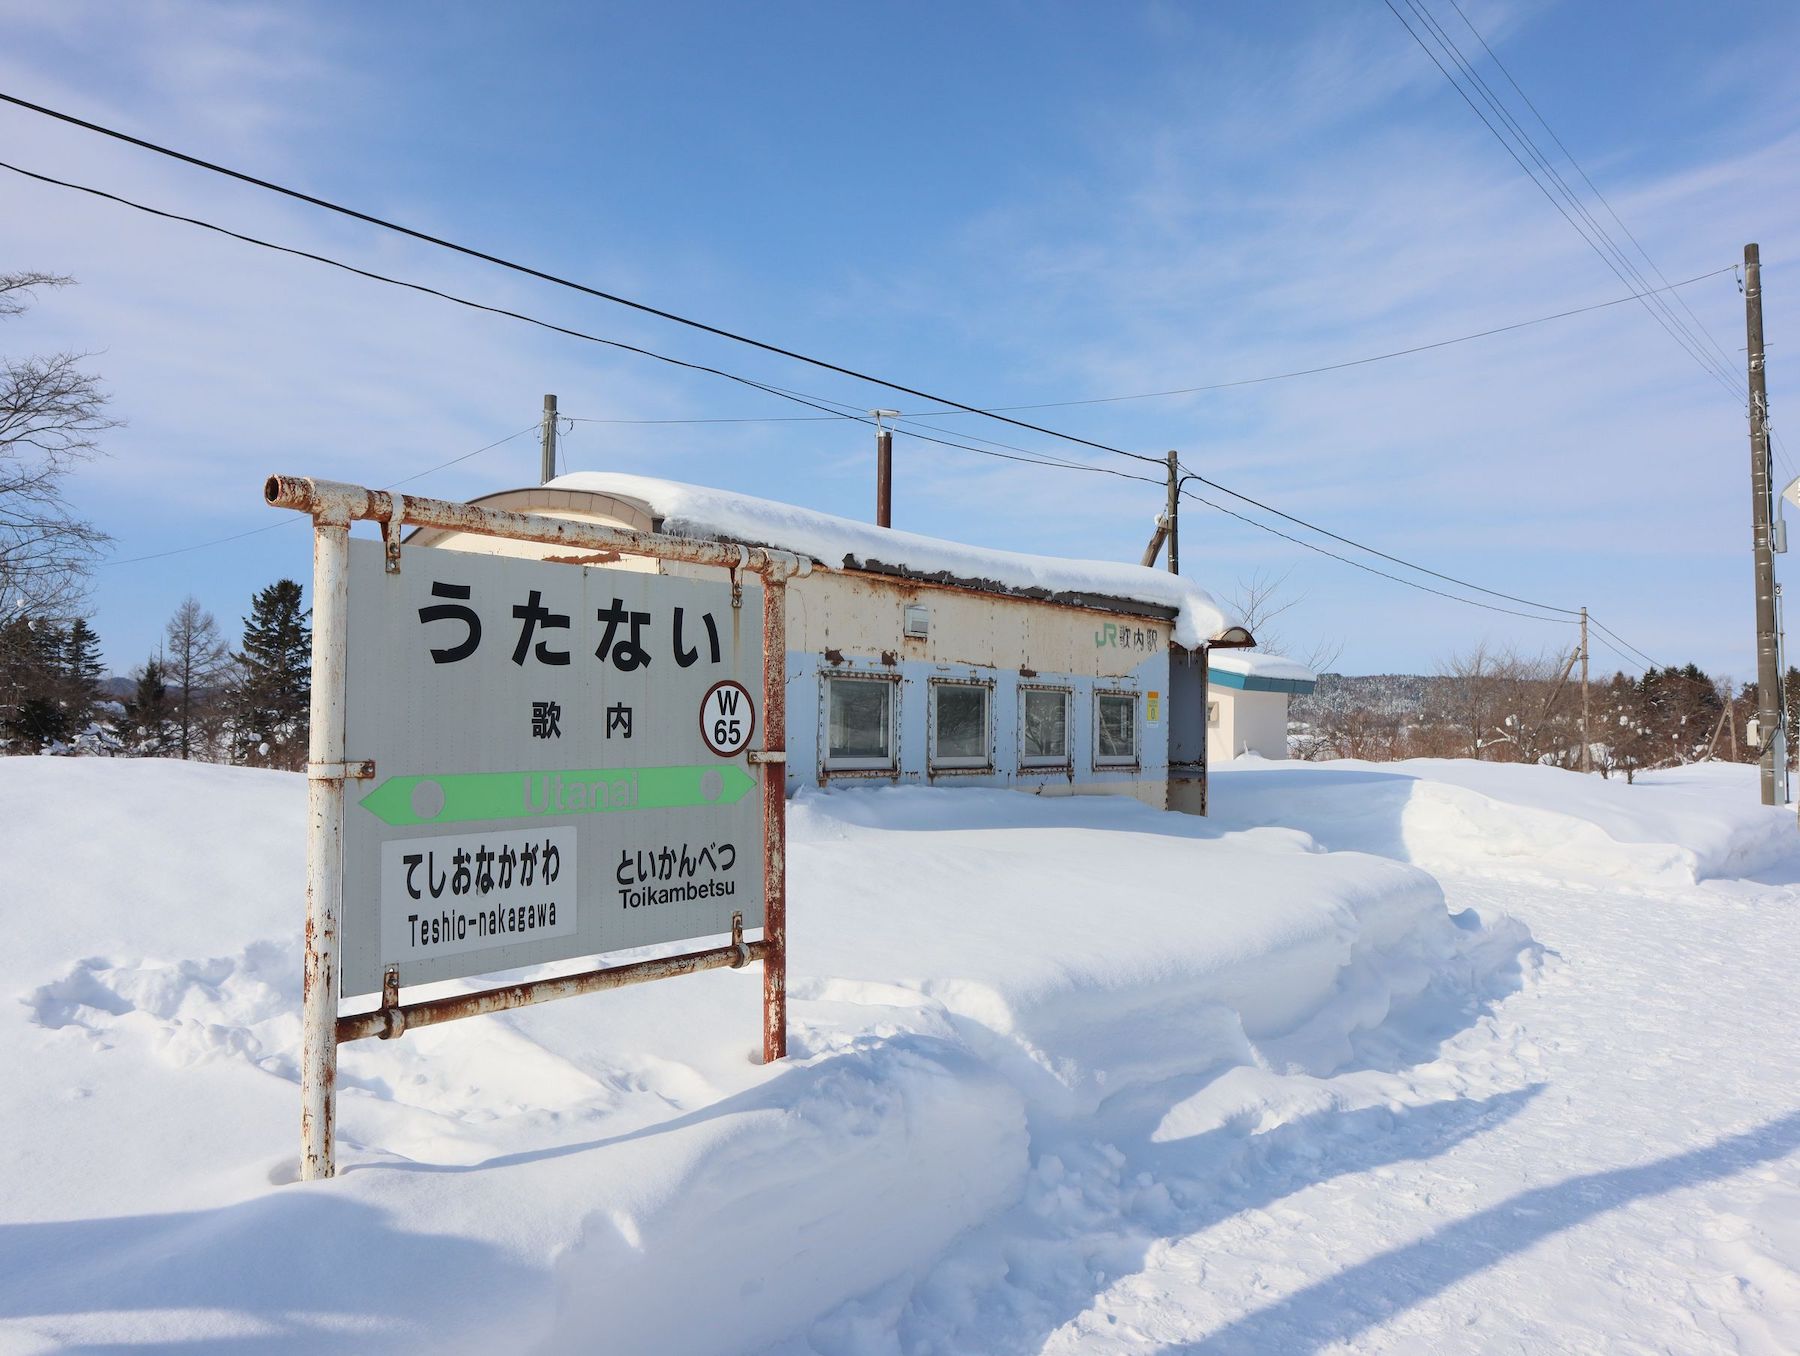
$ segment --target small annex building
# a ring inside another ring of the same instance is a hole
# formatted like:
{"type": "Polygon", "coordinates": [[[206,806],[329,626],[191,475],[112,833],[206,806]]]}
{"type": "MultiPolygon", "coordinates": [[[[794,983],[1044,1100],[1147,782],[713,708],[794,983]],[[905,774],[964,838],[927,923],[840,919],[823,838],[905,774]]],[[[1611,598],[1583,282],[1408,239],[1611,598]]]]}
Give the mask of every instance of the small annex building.
{"type": "Polygon", "coordinates": [[[1276,655],[1240,649],[1215,653],[1209,669],[1207,724],[1208,759],[1217,763],[1247,753],[1270,759],[1288,758],[1288,704],[1292,695],[1311,693],[1316,684],[1316,674],[1295,661],[1276,655]]]}
{"type": "MultiPolygon", "coordinates": [[[[1205,590],[1178,576],[1131,564],[1043,557],[969,546],[734,493],[624,473],[578,471],[541,485],[489,494],[472,502],[488,507],[792,552],[814,563],[787,586],[787,787],[876,780],[1008,788],[1044,794],[1125,794],[1160,808],[1206,812],[1208,655],[1254,642],[1205,590]]],[[[408,537],[417,546],[549,557],[555,547],[426,527],[408,537]]],[[[708,575],[707,567],[630,556],[579,562],[623,570],[708,575]]]]}

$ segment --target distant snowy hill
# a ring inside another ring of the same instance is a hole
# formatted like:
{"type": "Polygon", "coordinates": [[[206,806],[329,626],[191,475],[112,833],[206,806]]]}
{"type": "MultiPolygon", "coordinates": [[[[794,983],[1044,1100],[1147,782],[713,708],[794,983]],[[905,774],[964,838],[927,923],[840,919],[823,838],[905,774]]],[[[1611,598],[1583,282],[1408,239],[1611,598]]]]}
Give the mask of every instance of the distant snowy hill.
{"type": "Polygon", "coordinates": [[[1430,693],[1443,679],[1427,675],[1348,675],[1325,673],[1319,675],[1313,692],[1292,697],[1289,704],[1290,719],[1315,723],[1328,714],[1359,710],[1389,718],[1416,719],[1423,713],[1430,693]]]}

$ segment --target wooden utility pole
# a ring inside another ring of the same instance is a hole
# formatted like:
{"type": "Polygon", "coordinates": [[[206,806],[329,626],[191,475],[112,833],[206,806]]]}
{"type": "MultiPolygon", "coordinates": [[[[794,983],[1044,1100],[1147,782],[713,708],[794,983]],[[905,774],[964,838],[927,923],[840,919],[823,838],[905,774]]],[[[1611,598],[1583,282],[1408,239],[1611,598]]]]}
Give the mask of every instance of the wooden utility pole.
{"type": "Polygon", "coordinates": [[[888,417],[899,418],[900,410],[875,409],[868,412],[875,419],[877,430],[877,488],[876,520],[878,527],[891,528],[892,468],[892,432],[882,424],[882,420],[888,417]]]}
{"type": "Polygon", "coordinates": [[[1582,746],[1581,769],[1584,773],[1592,773],[1592,745],[1590,733],[1588,612],[1584,605],[1580,614],[1580,653],[1582,702],[1581,709],[1581,728],[1582,746]]]}
{"type": "Polygon", "coordinates": [[[545,394],[543,398],[543,410],[541,428],[541,455],[540,484],[547,483],[556,477],[556,447],[557,395],[545,394]]]}
{"type": "Polygon", "coordinates": [[[1178,514],[1179,486],[1179,465],[1177,452],[1171,449],[1167,455],[1167,553],[1168,571],[1173,574],[1179,574],[1178,544],[1179,540],[1178,514]]]}
{"type": "Polygon", "coordinates": [[[1771,805],[1777,802],[1777,772],[1775,760],[1781,716],[1779,659],[1776,632],[1774,573],[1771,548],[1772,482],[1768,433],[1759,245],[1750,242],[1744,249],[1751,466],[1753,495],[1753,545],[1758,678],[1758,711],[1762,803],[1771,805]]]}
{"type": "Polygon", "coordinates": [[[891,527],[892,455],[892,432],[885,428],[880,428],[877,437],[877,525],[884,528],[891,527]]]}

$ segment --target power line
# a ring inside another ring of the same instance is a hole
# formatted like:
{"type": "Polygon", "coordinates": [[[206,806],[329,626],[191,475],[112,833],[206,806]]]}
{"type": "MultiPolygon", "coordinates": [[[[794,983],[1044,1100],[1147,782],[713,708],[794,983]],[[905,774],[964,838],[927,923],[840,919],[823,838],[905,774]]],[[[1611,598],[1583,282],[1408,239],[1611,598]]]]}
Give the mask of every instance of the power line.
{"type": "MultiPolygon", "coordinates": [[[[1557,211],[1594,251],[1617,277],[1628,286],[1634,286],[1628,275],[1632,270],[1628,260],[1623,272],[1602,247],[1576,220],[1526,162],[1506,137],[1481,109],[1421,36],[1400,12],[1392,0],[1383,0],[1390,11],[1484,125],[1557,211]]],[[[1421,27],[1436,28],[1448,56],[1470,75],[1472,82],[1506,122],[1511,120],[1500,110],[1485,84],[1456,47],[1414,0],[1402,0],[1421,19],[1421,27]]],[[[1714,380],[1722,383],[1736,402],[1741,400],[1741,394],[1707,362],[1703,351],[1697,351],[1697,343],[1663,317],[1647,300],[1644,307],[1691,357],[1695,358],[1714,380]]],[[[1529,138],[1521,136],[1521,143],[1542,160],[1529,138]]],[[[1601,238],[1613,244],[1603,231],[1597,231],[1601,238]]],[[[1576,211],[1585,211],[1575,202],[1576,211]]]]}
{"type": "MultiPolygon", "coordinates": [[[[104,568],[145,562],[225,544],[301,521],[295,517],[284,518],[246,531],[163,551],[126,558],[98,562],[96,568],[104,568]]],[[[537,429],[539,425],[535,422],[525,428],[468,453],[386,485],[382,489],[393,489],[463,462],[537,429]]]]}
{"type": "Polygon", "coordinates": [[[95,563],[95,568],[101,569],[150,561],[225,544],[286,526],[300,520],[286,518],[234,534],[167,550],[121,559],[111,559],[95,563]]]}
{"type": "MultiPolygon", "coordinates": [[[[1666,277],[1582,166],[1575,159],[1534,103],[1469,18],[1457,0],[1449,0],[1453,8],[1521,99],[1608,213],[1621,229],[1661,282],[1667,283],[1666,277]]],[[[1699,317],[1677,292],[1675,299],[1711,344],[1729,370],[1734,360],[1699,317]]]]}
{"type": "MultiPolygon", "coordinates": [[[[238,232],[201,219],[155,208],[107,191],[61,179],[0,161],[0,167],[32,179],[88,194],[158,217],[191,225],[249,244],[320,263],[374,281],[424,294],[473,309],[512,318],[557,333],[636,354],[688,370],[714,375],[811,408],[829,416],[873,426],[875,421],[865,415],[847,412],[854,407],[825,397],[808,396],[720,369],[549,322],[517,311],[475,301],[435,288],[374,272],[329,257],[238,232]]],[[[1572,616],[1575,610],[1541,604],[1472,584],[1391,555],[1292,515],[1205,477],[1195,476],[1208,486],[1324,536],[1407,568],[1489,595],[1572,616]]],[[[1002,452],[942,437],[905,428],[905,435],[926,442],[1010,461],[1106,474],[1156,485],[1162,480],[1102,466],[1065,460],[1010,447],[1002,452]]],[[[1197,496],[1189,495],[1199,502],[1301,545],[1370,572],[1469,605],[1542,621],[1551,619],[1462,598],[1394,576],[1326,550],[1197,496]]],[[[238,539],[267,529],[258,529],[162,554],[172,554],[238,539]]],[[[1098,444],[1090,445],[1161,466],[1161,460],[1098,444]]],[[[957,407],[965,412],[982,413],[970,407],[957,407]]],[[[1030,429],[1036,426],[1008,420],[1030,429]]],[[[510,437],[521,436],[536,424],[510,437]]]]}
{"type": "Polygon", "coordinates": [[[1397,557],[1343,536],[1229,488],[1182,466],[1189,476],[1212,488],[1295,524],[1398,565],[1468,589],[1542,610],[1578,616],[1580,610],[1560,607],[1531,600],[1480,586],[1397,557]]]}
{"type": "Polygon", "coordinates": [[[1538,621],[1569,625],[1576,624],[1562,617],[1545,617],[1458,596],[1376,568],[1289,534],[1183,488],[1182,496],[1278,537],[1366,572],[1446,599],[1491,611],[1538,621]]]}
{"type": "MultiPolygon", "coordinates": [[[[1424,0],[1407,0],[1409,7],[1418,14],[1511,133],[1609,253],[1609,265],[1614,259],[1634,283],[1648,288],[1648,281],[1613,237],[1584,204],[1533,137],[1526,130],[1476,68],[1474,64],[1433,15],[1424,0]]],[[[1652,296],[1644,306],[1706,371],[1733,393],[1735,399],[1742,399],[1732,386],[1729,371],[1721,367],[1661,296],[1652,296]]],[[[1468,25],[1479,41],[1481,34],[1468,25]]]]}
{"type": "Polygon", "coordinates": [[[735,417],[647,418],[613,418],[569,417],[570,422],[630,426],[743,424],[799,422],[824,422],[846,417],[835,415],[735,417]]]}
{"type": "Polygon", "coordinates": [[[1618,648],[1610,643],[1603,637],[1595,637],[1601,645],[1620,659],[1627,667],[1641,669],[1645,667],[1643,663],[1628,656],[1618,648]]]}
{"type": "MultiPolygon", "coordinates": [[[[255,246],[323,264],[369,280],[425,294],[469,308],[514,319],[560,334],[628,352],[688,370],[716,376],[824,412],[816,418],[851,421],[874,427],[874,421],[847,403],[796,392],[708,365],[691,362],[639,346],[549,322],[515,310],[479,302],[433,287],[364,269],[323,255],[238,232],[198,218],[163,210],[107,191],[61,179],[0,160],[0,167],[38,181],[92,195],[157,217],[195,226],[255,246]]],[[[916,433],[908,436],[975,453],[1054,466],[1145,479],[1092,464],[1070,461],[1041,454],[1010,456],[958,442],[916,433]]],[[[1110,449],[1143,461],[1161,461],[1116,449],[1110,449]]]]}
{"type": "MultiPolygon", "coordinates": [[[[1549,159],[1434,16],[1424,0],[1404,0],[1491,109],[1586,226],[1586,230],[1568,218],[1621,280],[1648,288],[1648,282],[1617,243],[1586,207],[1549,159]]],[[[1721,369],[1660,296],[1645,300],[1644,307],[1708,373],[1740,401],[1742,397],[1732,384],[1728,371],[1721,369]]]]}
{"type": "Polygon", "coordinates": [[[1641,658],[1643,662],[1654,668],[1659,666],[1656,660],[1643,651],[1632,645],[1622,637],[1600,622],[1590,614],[1589,620],[1593,626],[1641,658]]]}
{"type": "Polygon", "coordinates": [[[212,172],[417,240],[527,276],[802,363],[970,413],[981,414],[1024,429],[1113,454],[1153,463],[1160,460],[1022,421],[863,372],[615,294],[308,194],[0,91],[1,101],[212,172]]]}
{"type": "MultiPolygon", "coordinates": [[[[1148,392],[1026,404],[997,405],[986,407],[990,411],[1013,412],[1137,401],[1208,392],[1328,373],[1442,348],[1629,303],[1658,291],[1671,291],[1737,270],[1735,263],[1658,288],[1450,338],[1318,366],[1201,385],[1148,392]]],[[[639,425],[785,422],[820,420],[824,416],[774,416],[762,418],[625,419],[589,419],[581,422],[639,425]]],[[[912,417],[967,414],[958,407],[920,411],[912,417]]]]}
{"type": "MultiPolygon", "coordinates": [[[[364,269],[323,255],[238,232],[198,218],[159,209],[113,193],[0,161],[0,167],[31,179],[85,193],[157,217],[184,223],[249,244],[323,264],[368,280],[424,294],[471,309],[510,318],[560,334],[624,351],[691,371],[712,375],[822,412],[826,416],[874,426],[874,421],[863,414],[845,412],[855,408],[823,397],[808,396],[718,368],[681,359],[639,346],[546,321],[521,312],[476,301],[433,287],[364,269]]],[[[1010,455],[922,434],[910,434],[919,439],[991,457],[1142,479],[1110,468],[1040,455],[1010,455]]],[[[1137,460],[1156,461],[1138,454],[1120,452],[1137,460]]]]}

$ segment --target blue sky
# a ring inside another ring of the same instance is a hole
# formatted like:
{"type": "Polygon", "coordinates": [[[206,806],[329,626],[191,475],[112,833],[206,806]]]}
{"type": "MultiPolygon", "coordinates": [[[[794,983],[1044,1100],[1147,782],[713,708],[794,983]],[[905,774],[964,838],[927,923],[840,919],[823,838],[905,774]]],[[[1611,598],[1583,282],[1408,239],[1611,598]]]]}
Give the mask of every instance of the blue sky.
{"type": "MultiPolygon", "coordinates": [[[[1341,361],[1615,298],[1627,292],[1480,125],[1383,4],[473,5],[44,4],[1,4],[0,88],[656,304],[978,405],[1073,400],[1207,384],[1341,361]]],[[[1407,358],[1292,381],[1027,414],[1062,431],[1157,455],[1172,446],[1204,474],[1383,549],[1511,593],[1593,611],[1655,657],[1745,678],[1753,667],[1745,426],[1741,408],[1634,303],[1407,358]]],[[[581,420],[746,419],[804,413],[760,393],[389,289],[5,174],[0,265],[70,272],[82,281],[0,332],[5,351],[88,348],[127,424],[71,486],[78,507],[114,535],[121,562],[268,524],[257,487],[274,470],[388,484],[528,427],[546,390],[581,420]]],[[[1786,57],[1800,48],[1800,12],[1783,5],[1465,3],[1464,8],[1670,280],[1728,267],[1757,239],[1766,263],[1775,427],[1800,383],[1783,342],[1800,288],[1800,98],[1786,57]]],[[[920,404],[370,230],[7,108],[0,122],[6,159],[362,265],[863,408],[920,404]]],[[[1225,596],[1259,570],[1299,600],[1277,627],[1294,648],[1340,642],[1346,672],[1421,671],[1480,640],[1535,652],[1571,642],[1565,628],[1465,607],[1369,576],[1193,505],[1184,520],[1183,568],[1225,596]]],[[[900,439],[895,521],[915,530],[1040,553],[1136,559],[1160,498],[1156,486],[1032,467],[900,439]]],[[[872,435],[854,423],[574,424],[565,460],[723,486],[859,517],[872,511],[872,435]]],[[[220,546],[100,570],[93,615],[115,669],[139,663],[190,591],[234,632],[254,588],[309,571],[306,533],[296,522],[220,546]]],[[[420,492],[460,498],[535,479],[538,450],[530,434],[414,484],[420,492]]],[[[1729,273],[1681,295],[1740,367],[1743,303],[1729,273]]],[[[1037,451],[1115,462],[1038,435],[950,416],[932,422],[1037,451]]],[[[1447,0],[1430,0],[1442,22],[1472,47],[1447,0]]]]}

